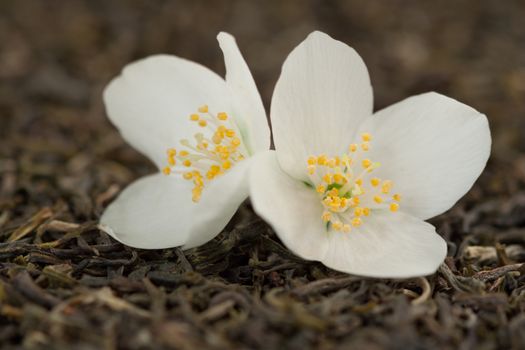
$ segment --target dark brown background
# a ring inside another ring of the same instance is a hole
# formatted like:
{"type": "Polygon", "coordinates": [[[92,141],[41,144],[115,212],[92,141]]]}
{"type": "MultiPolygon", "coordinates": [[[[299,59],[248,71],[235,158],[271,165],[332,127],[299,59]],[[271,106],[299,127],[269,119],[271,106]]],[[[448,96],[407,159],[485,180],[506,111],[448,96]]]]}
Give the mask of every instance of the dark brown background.
{"type": "Polygon", "coordinates": [[[351,345],[372,348],[504,348],[525,346],[525,286],[521,264],[525,257],[525,1],[57,1],[2,1],[0,8],[0,243],[0,345],[9,346],[68,348],[192,348],[197,347],[298,348],[346,348],[351,345]],[[355,48],[367,63],[375,92],[375,106],[380,108],[416,93],[437,90],[472,106],[488,116],[493,136],[493,153],[487,169],[469,195],[445,215],[432,221],[450,243],[450,257],[437,275],[429,277],[432,296],[425,295],[425,280],[375,281],[345,276],[296,258],[283,251],[275,235],[245,205],[226,232],[208,246],[184,254],[177,250],[146,252],[122,247],[93,227],[104,206],[131,180],[154,170],[150,163],[124,143],[105,117],[100,93],[105,85],[128,62],[155,53],[173,53],[225,72],[215,35],[222,30],[233,33],[253,73],[267,108],[283,59],[312,30],[322,30],[355,48]]]}

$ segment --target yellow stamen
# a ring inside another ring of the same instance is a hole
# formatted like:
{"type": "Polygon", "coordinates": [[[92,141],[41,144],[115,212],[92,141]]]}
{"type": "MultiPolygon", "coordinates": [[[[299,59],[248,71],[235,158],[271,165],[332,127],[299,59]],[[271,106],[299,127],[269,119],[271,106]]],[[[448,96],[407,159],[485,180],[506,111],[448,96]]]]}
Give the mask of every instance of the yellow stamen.
{"type": "Polygon", "coordinates": [[[332,224],[334,230],[338,231],[342,230],[343,226],[343,223],[339,221],[337,221],[332,224]]]}
{"type": "Polygon", "coordinates": [[[206,127],[207,125],[207,121],[202,119],[198,121],[198,125],[201,127],[206,127]]]}
{"type": "Polygon", "coordinates": [[[204,105],[200,107],[199,106],[198,111],[201,113],[207,113],[208,111],[208,106],[206,105],[204,105]]]}
{"type": "Polygon", "coordinates": [[[388,181],[383,182],[381,191],[383,192],[381,193],[387,194],[389,193],[393,185],[393,183],[392,182],[387,180],[388,181]]]}
{"type": "Polygon", "coordinates": [[[226,113],[224,112],[220,112],[219,114],[218,112],[217,118],[222,121],[224,121],[228,119],[228,117],[226,113]]]}
{"type": "Polygon", "coordinates": [[[198,114],[191,114],[190,116],[190,120],[193,121],[198,121],[200,118],[198,114]]]}
{"type": "Polygon", "coordinates": [[[390,211],[394,212],[398,211],[399,207],[399,204],[397,203],[391,203],[389,209],[390,207],[390,211]]]}
{"type": "Polygon", "coordinates": [[[361,135],[362,142],[351,144],[348,149],[348,153],[332,157],[324,154],[308,157],[306,161],[310,180],[319,196],[325,210],[322,215],[323,222],[331,224],[332,230],[340,232],[349,232],[354,227],[362,226],[368,216],[372,215],[374,209],[382,210],[386,207],[393,211],[397,211],[399,207],[398,203],[401,197],[398,193],[390,197],[384,196],[390,193],[394,185],[392,181],[388,180],[383,181],[377,177],[371,177],[370,173],[377,169],[381,164],[365,158],[358,153],[369,151],[372,138],[368,132],[361,135]],[[369,203],[370,207],[360,207],[360,202],[369,203]],[[349,157],[350,153],[359,162],[355,166],[353,159],[349,157]]]}
{"type": "Polygon", "coordinates": [[[171,172],[171,168],[167,166],[163,168],[163,172],[165,175],[169,175],[171,172]]]}

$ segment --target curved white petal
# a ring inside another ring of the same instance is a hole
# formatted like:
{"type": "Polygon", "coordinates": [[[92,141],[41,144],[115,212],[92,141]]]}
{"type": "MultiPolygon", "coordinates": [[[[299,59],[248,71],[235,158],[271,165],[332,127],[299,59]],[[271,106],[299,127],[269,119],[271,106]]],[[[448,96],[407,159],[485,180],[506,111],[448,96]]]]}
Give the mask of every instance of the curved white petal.
{"type": "Polygon", "coordinates": [[[127,245],[139,248],[155,249],[179,246],[185,243],[192,229],[193,208],[191,198],[191,183],[175,177],[161,174],[155,174],[140,179],[133,183],[124,190],[115,201],[110,204],[103,214],[100,220],[100,228],[119,241],[127,245]]]}
{"type": "Polygon", "coordinates": [[[285,172],[298,179],[306,179],[306,160],[308,156],[323,153],[337,155],[344,151],[351,142],[361,121],[372,114],[373,98],[369,76],[365,64],[355,50],[321,32],[313,32],[298,46],[290,54],[283,65],[281,74],[274,91],[271,108],[271,117],[275,146],[278,153],[279,162],[285,172]]]}
{"type": "Polygon", "coordinates": [[[401,209],[423,220],[439,214],[448,209],[469,190],[484,168],[490,153],[491,143],[490,131],[486,117],[470,107],[455,100],[436,93],[428,93],[409,98],[380,111],[363,123],[360,130],[370,132],[373,138],[368,156],[371,160],[381,162],[382,166],[373,172],[379,177],[392,180],[395,185],[394,190],[402,195],[401,209]]]}
{"type": "Polygon", "coordinates": [[[191,199],[192,183],[175,176],[166,176],[162,174],[151,175],[140,179],[126,188],[120,195],[106,210],[100,220],[100,228],[121,242],[134,247],[148,249],[157,249],[181,246],[185,249],[191,248],[205,243],[215,237],[227,224],[241,203],[248,197],[248,183],[247,172],[251,159],[246,159],[221,176],[215,179],[204,188],[202,196],[198,203],[193,203],[191,199]]]}
{"type": "Polygon", "coordinates": [[[195,123],[191,123],[188,118],[191,113],[195,113],[200,106],[207,104],[213,112],[231,112],[231,101],[230,94],[223,79],[207,68],[198,64],[178,57],[165,55],[159,55],[146,58],[126,66],[121,75],[112,80],[104,92],[104,100],[108,116],[127,141],[138,150],[147,156],[160,168],[166,165],[166,149],[179,146],[179,141],[184,138],[191,138],[196,131],[195,123]]]}
{"type": "Polygon", "coordinates": [[[329,242],[326,238],[326,231],[321,219],[322,207],[316,192],[301,182],[287,175],[280,167],[273,150],[260,155],[252,165],[250,179],[250,197],[255,211],[273,227],[280,238],[287,247],[300,256],[307,259],[318,260],[324,253],[328,247],[329,242]]]}
{"type": "Polygon", "coordinates": [[[243,57],[238,48],[235,40],[233,36],[227,33],[222,32],[218,34],[217,39],[223,52],[226,69],[226,83],[230,90],[232,95],[234,107],[234,116],[240,128],[247,147],[250,153],[267,150],[270,148],[270,130],[265,110],[260,96],[255,83],[248,67],[243,57]]]}
{"type": "Polygon", "coordinates": [[[329,267],[344,272],[357,275],[381,278],[407,278],[432,274],[436,271],[446,256],[447,248],[446,243],[435,231],[433,226],[419,219],[400,212],[394,213],[385,211],[373,213],[364,220],[363,226],[349,233],[329,232],[329,247],[325,254],[318,259],[329,267]]]}

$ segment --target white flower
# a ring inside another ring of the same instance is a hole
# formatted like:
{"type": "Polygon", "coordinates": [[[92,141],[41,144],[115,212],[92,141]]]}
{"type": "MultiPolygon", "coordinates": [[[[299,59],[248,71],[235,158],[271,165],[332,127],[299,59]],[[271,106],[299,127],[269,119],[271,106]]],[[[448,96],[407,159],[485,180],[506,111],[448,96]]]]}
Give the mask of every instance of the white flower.
{"type": "Polygon", "coordinates": [[[224,228],[248,193],[248,170],[252,162],[251,156],[260,151],[268,151],[270,144],[270,133],[263,105],[250,72],[232,36],[221,32],[217,37],[224,55],[226,70],[225,80],[203,66],[175,56],[161,55],[149,57],[126,66],[121,75],[113,80],[104,91],[104,99],[108,116],[128,142],[154,162],[160,171],[156,174],[140,179],[126,188],[104,213],[100,221],[100,227],[116,239],[128,245],[141,248],[164,248],[183,245],[187,249],[209,241],[224,228]]]}
{"type": "Polygon", "coordinates": [[[258,158],[251,170],[250,182],[252,202],[257,213],[269,222],[287,247],[303,258],[320,261],[330,268],[349,273],[371,277],[402,278],[434,273],[446,256],[446,243],[425,220],[444,212],[469,190],[483,169],[489,156],[491,140],[486,117],[470,107],[450,98],[434,93],[427,93],[409,98],[373,114],[373,96],[368,72],[362,60],[352,48],[319,32],[314,32],[290,54],[284,64],[273,95],[271,117],[276,152],[267,152],[258,158]]]}

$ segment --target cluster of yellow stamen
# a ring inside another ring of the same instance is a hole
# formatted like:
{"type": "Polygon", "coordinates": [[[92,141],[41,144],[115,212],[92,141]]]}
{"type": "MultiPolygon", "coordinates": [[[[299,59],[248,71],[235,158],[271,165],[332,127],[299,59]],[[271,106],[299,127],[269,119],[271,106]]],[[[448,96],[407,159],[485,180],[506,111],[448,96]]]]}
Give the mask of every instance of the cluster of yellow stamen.
{"type": "Polygon", "coordinates": [[[366,217],[370,215],[374,209],[388,209],[393,212],[398,211],[401,198],[400,194],[391,194],[394,184],[389,180],[382,180],[372,175],[373,171],[381,165],[363,156],[370,148],[371,135],[364,132],[361,136],[362,142],[350,145],[347,153],[332,158],[322,155],[309,157],[307,161],[307,167],[311,182],[319,195],[325,209],[321,217],[328,227],[332,227],[335,231],[350,232],[352,228],[361,226],[366,217]]]}
{"type": "Polygon", "coordinates": [[[179,174],[185,179],[193,182],[192,199],[195,202],[199,201],[206,183],[223,174],[244,158],[245,151],[234,122],[229,117],[224,111],[213,115],[209,110],[208,105],[198,108],[198,113],[194,113],[189,116],[189,120],[196,123],[204,131],[194,134],[195,144],[190,144],[189,140],[184,139],[179,142],[185,149],[179,150],[172,148],[167,150],[167,165],[163,170],[164,175],[179,174]]]}

